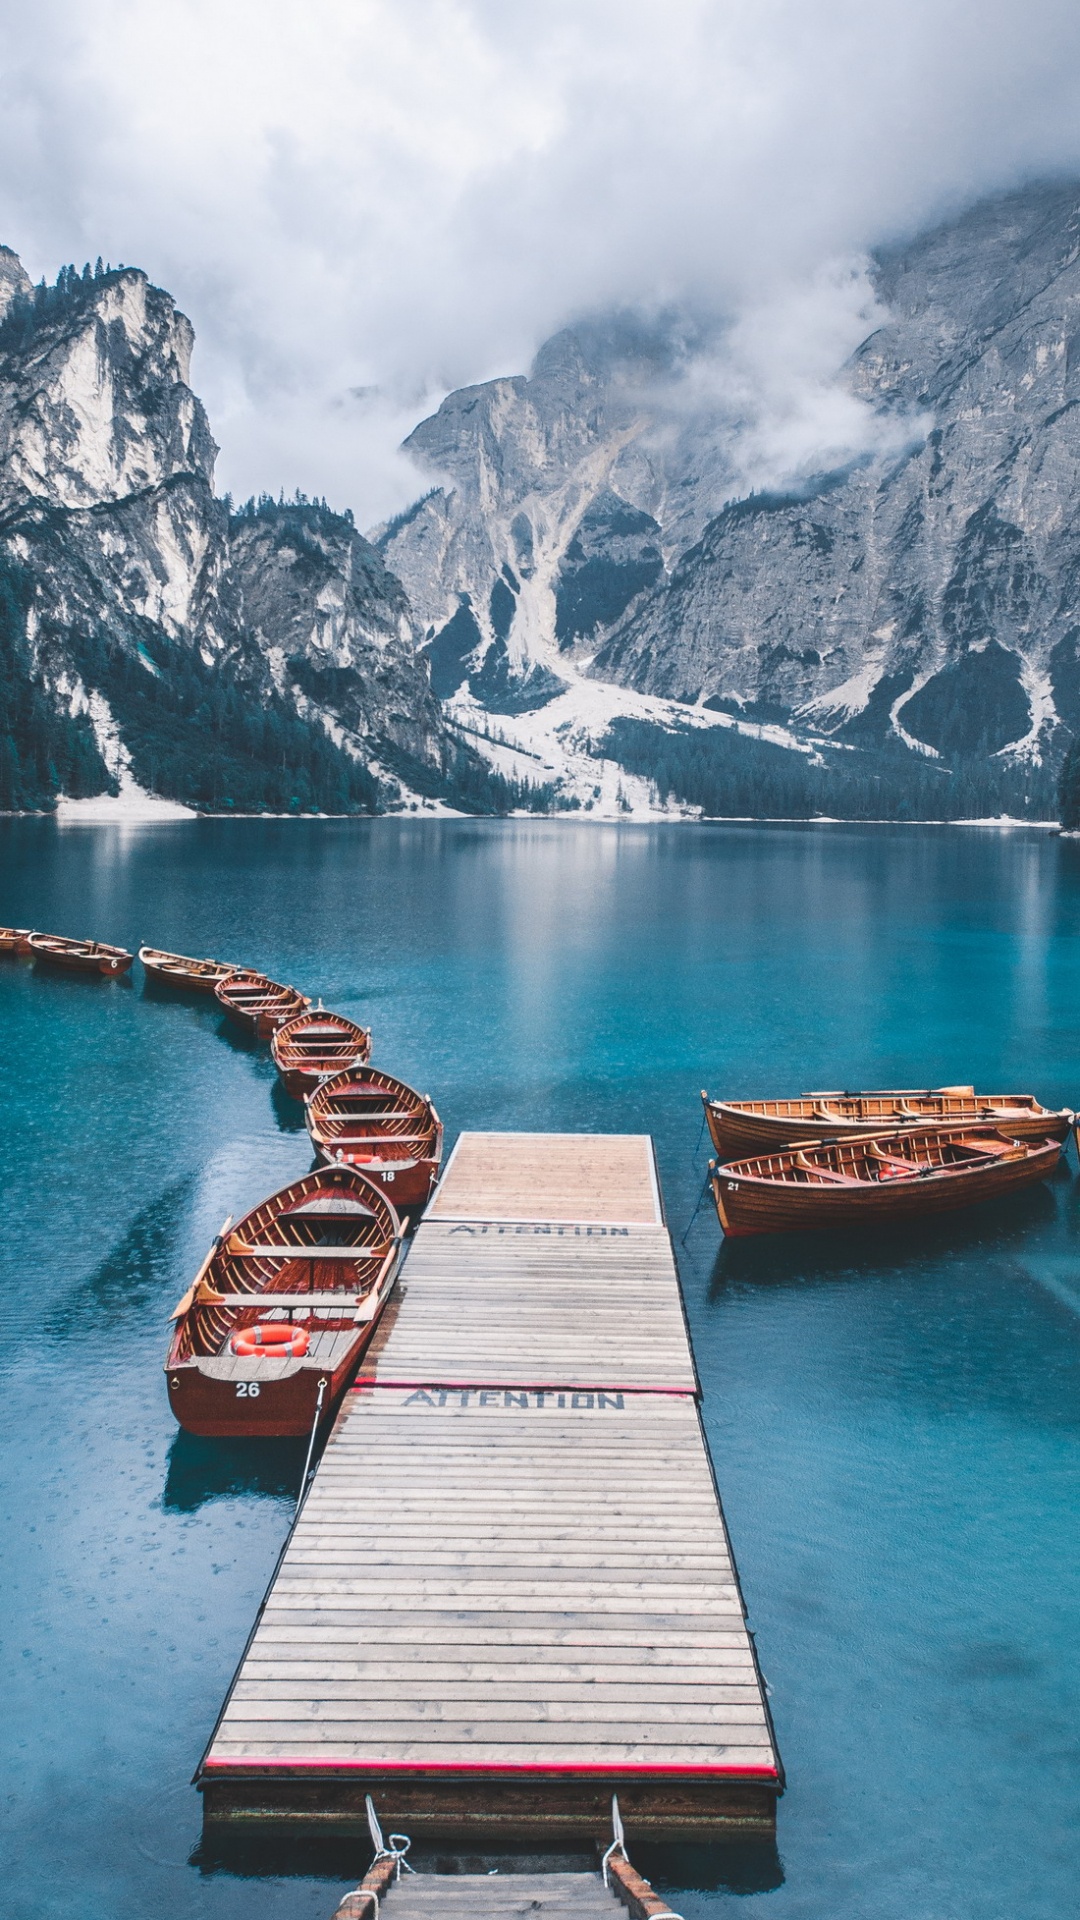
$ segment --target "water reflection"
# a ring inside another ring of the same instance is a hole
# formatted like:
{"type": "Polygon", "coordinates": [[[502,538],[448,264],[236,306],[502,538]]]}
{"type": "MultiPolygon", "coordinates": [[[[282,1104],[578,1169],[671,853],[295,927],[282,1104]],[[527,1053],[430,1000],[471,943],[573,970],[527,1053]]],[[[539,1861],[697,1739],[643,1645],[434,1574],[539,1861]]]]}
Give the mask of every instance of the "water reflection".
{"type": "Polygon", "coordinates": [[[257,1834],[232,1833],[221,1830],[202,1836],[189,1855],[189,1864],[206,1876],[224,1876],[259,1880],[303,1878],[342,1883],[336,1897],[323,1901],[324,1912],[328,1916],[347,1890],[356,1886],[373,1860],[372,1850],[362,1815],[364,1834],[355,1838],[327,1835],[311,1838],[268,1829],[257,1834]]]}
{"type": "MultiPolygon", "coordinates": [[[[923,1272],[928,1261],[972,1256],[981,1246],[998,1256],[1007,1249],[1021,1247],[1035,1230],[1052,1226],[1059,1218],[1057,1199],[1048,1182],[938,1219],[895,1223],[875,1229],[765,1235],[721,1241],[709,1279],[709,1302],[716,1303],[732,1283],[779,1284],[845,1277],[858,1281],[884,1268],[897,1274],[923,1272]]],[[[1080,1203],[1080,1188],[1064,1173],[1070,1200],[1080,1203]]]]}
{"type": "Polygon", "coordinates": [[[159,1296],[178,1268],[178,1244],[184,1235],[196,1182],[194,1174],[187,1174],[173,1183],[142,1208],[118,1242],[76,1290],[71,1301],[46,1313],[44,1325],[52,1340],[85,1339],[88,1308],[92,1309],[92,1324],[104,1319],[111,1328],[129,1321],[145,1324],[147,1309],[159,1296]]]}
{"type": "Polygon", "coordinates": [[[289,1094],[279,1079],[276,1077],[270,1091],[270,1102],[278,1129],[284,1133],[302,1133],[305,1129],[306,1124],[304,1103],[289,1094]]]}
{"type": "Polygon", "coordinates": [[[223,1016],[218,1023],[217,1031],[220,1038],[224,1041],[235,1051],[251,1055],[257,1055],[263,1050],[265,1043],[255,1036],[239,1026],[236,1022],[227,1016],[223,1016]]]}
{"type": "Polygon", "coordinates": [[[130,990],[134,984],[131,971],[117,974],[105,974],[86,972],[52,963],[36,953],[31,957],[34,977],[44,983],[55,983],[72,984],[82,988],[101,991],[106,988],[130,990]]]}
{"type": "Polygon", "coordinates": [[[689,1842],[683,1843],[637,1842],[633,1848],[633,1862],[638,1871],[671,1898],[678,1891],[723,1892],[738,1895],[771,1892],[784,1885],[785,1873],[774,1838],[763,1836],[712,1842],[689,1842]]]}
{"type": "Polygon", "coordinates": [[[288,1439],[208,1439],[178,1430],[170,1446],[162,1502],[164,1509],[182,1513],[194,1513],[213,1500],[254,1496],[295,1501],[298,1495],[306,1450],[305,1441],[288,1439]]]}
{"type": "MultiPolygon", "coordinates": [[[[710,1842],[634,1842],[631,1851],[634,1866],[669,1899],[686,1892],[746,1895],[774,1892],[785,1884],[785,1873],[775,1841],[763,1835],[710,1842]]],[[[270,1830],[255,1835],[218,1830],[203,1836],[190,1855],[190,1863],[209,1875],[224,1874],[247,1878],[314,1876],[355,1885],[371,1863],[371,1848],[365,1836],[304,1838],[270,1830]]],[[[553,1872],[595,1872],[603,1843],[598,1839],[595,1846],[540,1852],[534,1849],[451,1850],[434,1842],[413,1843],[409,1859],[418,1872],[453,1876],[553,1872]]],[[[394,1819],[393,1809],[379,1808],[384,1825],[394,1819]]]]}

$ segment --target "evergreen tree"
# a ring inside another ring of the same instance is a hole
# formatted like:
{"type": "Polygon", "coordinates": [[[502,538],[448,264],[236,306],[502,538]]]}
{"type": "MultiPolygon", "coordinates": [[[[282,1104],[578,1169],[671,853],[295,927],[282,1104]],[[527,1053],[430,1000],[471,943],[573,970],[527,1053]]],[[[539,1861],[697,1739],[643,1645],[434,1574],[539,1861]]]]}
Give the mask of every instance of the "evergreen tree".
{"type": "Polygon", "coordinates": [[[1063,829],[1072,832],[1080,829],[1080,737],[1072,742],[1062,767],[1058,784],[1058,798],[1060,823],[1063,829]]]}

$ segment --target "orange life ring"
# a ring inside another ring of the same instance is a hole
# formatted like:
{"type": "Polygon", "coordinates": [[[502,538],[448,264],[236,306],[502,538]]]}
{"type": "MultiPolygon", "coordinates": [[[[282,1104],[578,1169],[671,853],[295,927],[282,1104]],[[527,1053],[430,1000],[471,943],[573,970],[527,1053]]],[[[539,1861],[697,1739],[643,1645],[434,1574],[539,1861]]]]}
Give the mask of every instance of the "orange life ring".
{"type": "Polygon", "coordinates": [[[233,1335],[230,1343],[233,1354],[239,1357],[258,1357],[295,1358],[304,1356],[308,1351],[310,1342],[307,1328],[295,1327],[283,1322],[272,1322],[244,1328],[233,1335]]]}

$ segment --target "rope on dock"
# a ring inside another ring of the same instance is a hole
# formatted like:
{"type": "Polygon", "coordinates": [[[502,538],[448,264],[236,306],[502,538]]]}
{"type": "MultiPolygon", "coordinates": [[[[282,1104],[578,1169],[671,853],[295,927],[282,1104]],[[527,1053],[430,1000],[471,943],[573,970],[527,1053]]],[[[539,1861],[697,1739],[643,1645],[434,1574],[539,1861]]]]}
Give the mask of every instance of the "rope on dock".
{"type": "Polygon", "coordinates": [[[613,1840],[602,1857],[601,1868],[604,1885],[626,1905],[634,1920],[683,1920],[682,1916],[673,1912],[661,1898],[654,1893],[650,1883],[642,1878],[633,1868],[626,1850],[624,1830],[617,1795],[612,1795],[613,1840]]]}
{"type": "Polygon", "coordinates": [[[385,1841],[371,1795],[364,1796],[369,1830],[375,1850],[372,1867],[376,1866],[381,1859],[394,1862],[394,1881],[399,1880],[403,1868],[412,1875],[416,1872],[407,1862],[406,1856],[411,1846],[411,1839],[408,1835],[391,1833],[388,1845],[385,1841]]]}
{"type": "Polygon", "coordinates": [[[399,1880],[403,1868],[412,1875],[415,1871],[405,1859],[411,1845],[410,1836],[391,1832],[388,1843],[384,1838],[372,1798],[369,1793],[365,1798],[367,1819],[374,1850],[374,1856],[360,1885],[345,1895],[334,1915],[334,1920],[380,1920],[380,1896],[399,1880]],[[366,1912],[368,1901],[372,1906],[373,1914],[366,1912]]]}

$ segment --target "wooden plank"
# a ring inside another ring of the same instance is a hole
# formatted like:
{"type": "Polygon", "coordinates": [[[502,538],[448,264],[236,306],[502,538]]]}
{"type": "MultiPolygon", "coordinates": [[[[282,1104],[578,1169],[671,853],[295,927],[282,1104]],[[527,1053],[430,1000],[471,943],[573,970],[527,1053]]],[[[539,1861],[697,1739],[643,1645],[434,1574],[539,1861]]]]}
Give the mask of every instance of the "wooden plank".
{"type": "MultiPolygon", "coordinates": [[[[322,1708],[327,1715],[348,1703],[352,1713],[381,1701],[386,1719],[409,1718],[420,1708],[442,1714],[449,1703],[498,1703],[499,1707],[571,1708],[570,1718],[580,1718],[581,1676],[557,1682],[547,1670],[524,1681],[466,1680],[433,1673],[426,1676],[426,1691],[417,1691],[403,1704],[401,1686],[395,1681],[349,1674],[341,1662],[321,1669],[324,1678],[333,1681],[333,1705],[322,1708]]],[[[619,1713],[600,1717],[624,1717],[626,1707],[692,1705],[711,1719],[735,1706],[751,1711],[758,1705],[755,1684],[719,1683],[712,1678],[695,1684],[673,1680],[662,1682],[651,1672],[621,1683],[594,1678],[588,1689],[590,1716],[596,1718],[602,1708],[618,1707],[619,1713]]],[[[312,1675],[305,1663],[258,1663],[238,1686],[234,1697],[239,1703],[272,1699],[275,1710],[293,1697],[306,1709],[312,1675]]]]}
{"type": "MultiPolygon", "coordinates": [[[[434,1651],[417,1643],[390,1646],[384,1661],[358,1659],[356,1642],[321,1641],[317,1653],[296,1643],[265,1642],[245,1663],[243,1682],[263,1678],[302,1681],[305,1694],[321,1676],[329,1680],[401,1689],[403,1681],[425,1696],[441,1685],[510,1686],[537,1684],[537,1646],[502,1650],[508,1657],[498,1658],[499,1649],[473,1649],[473,1657],[458,1647],[442,1644],[434,1651]]],[[[647,1684],[706,1689],[756,1689],[757,1677],[752,1661],[732,1651],[728,1661],[710,1649],[668,1648],[662,1660],[617,1659],[617,1652],[634,1653],[633,1648],[592,1650],[594,1658],[556,1659],[557,1648],[544,1647],[542,1665],[544,1684],[559,1687],[630,1687],[637,1689],[647,1684]]]]}
{"type": "Polygon", "coordinates": [[[420,1648],[410,1659],[409,1665],[423,1664],[432,1657],[432,1631],[437,1630],[437,1647],[467,1658],[471,1653],[491,1659],[534,1654],[537,1648],[587,1651],[589,1670],[612,1659],[674,1655],[699,1651],[720,1663],[734,1654],[750,1659],[742,1617],[731,1629],[718,1624],[713,1614],[671,1616],[637,1613],[631,1623],[610,1627],[590,1617],[585,1622],[566,1612],[507,1617],[501,1613],[447,1611],[419,1622],[406,1615],[390,1618],[381,1610],[321,1606],[311,1609],[271,1605],[263,1617],[259,1647],[296,1644],[332,1648],[343,1644],[351,1654],[360,1643],[388,1650],[420,1648]]]}

